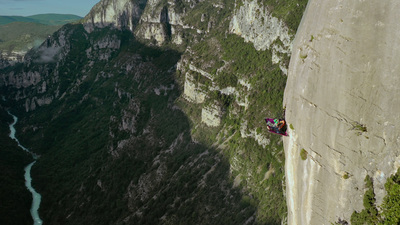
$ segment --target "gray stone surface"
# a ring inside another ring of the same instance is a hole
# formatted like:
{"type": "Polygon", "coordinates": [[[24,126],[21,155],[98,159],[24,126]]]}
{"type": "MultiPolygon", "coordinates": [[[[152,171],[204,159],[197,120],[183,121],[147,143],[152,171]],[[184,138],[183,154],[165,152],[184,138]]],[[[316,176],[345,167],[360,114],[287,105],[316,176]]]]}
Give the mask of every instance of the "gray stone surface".
{"type": "Polygon", "coordinates": [[[244,4],[234,11],[232,19],[229,26],[230,32],[238,35],[244,38],[246,42],[252,42],[257,50],[262,50],[271,49],[273,57],[271,61],[275,64],[279,64],[282,71],[287,75],[287,66],[284,65],[282,61],[282,55],[290,54],[291,50],[293,37],[289,34],[289,30],[285,23],[277,18],[272,16],[269,9],[255,0],[246,0],[242,2],[244,4]]]}
{"type": "Polygon", "coordinates": [[[221,125],[221,121],[223,113],[222,110],[224,109],[217,103],[219,102],[216,102],[213,104],[202,108],[201,119],[202,117],[202,122],[206,124],[207,126],[212,127],[217,127],[221,125]]]}
{"type": "Polygon", "coordinates": [[[96,27],[102,28],[111,25],[120,28],[124,27],[133,30],[135,25],[139,20],[143,12],[143,9],[141,9],[140,4],[146,3],[144,1],[118,0],[120,1],[107,0],[103,0],[96,4],[91,10],[88,15],[86,15],[82,22],[83,22],[86,30],[90,32],[96,27]]]}
{"type": "Polygon", "coordinates": [[[287,196],[289,224],[331,224],[340,218],[349,221],[352,211],[363,209],[362,200],[364,192],[364,179],[367,174],[373,177],[378,204],[382,202],[385,192],[383,186],[386,180],[400,165],[399,131],[400,99],[400,69],[399,65],[400,45],[400,1],[374,1],[370,0],[348,1],[338,0],[326,1],[310,0],[294,41],[284,99],[286,110],[286,119],[293,129],[289,129],[290,138],[284,138],[286,161],[287,196]],[[300,158],[301,148],[309,152],[306,160],[300,158]],[[345,179],[345,174],[349,174],[349,178],[345,179]],[[367,128],[364,133],[362,127],[367,128]]]}

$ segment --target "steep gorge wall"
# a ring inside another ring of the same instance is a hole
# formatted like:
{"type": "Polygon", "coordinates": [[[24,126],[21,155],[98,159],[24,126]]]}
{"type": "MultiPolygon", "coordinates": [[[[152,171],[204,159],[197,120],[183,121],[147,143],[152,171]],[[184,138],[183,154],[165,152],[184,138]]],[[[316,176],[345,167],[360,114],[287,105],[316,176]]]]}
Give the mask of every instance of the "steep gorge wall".
{"type": "Polygon", "coordinates": [[[271,13],[266,6],[255,1],[243,1],[243,5],[236,10],[230,23],[230,31],[244,38],[245,42],[251,42],[257,50],[263,50],[270,49],[273,55],[273,63],[280,63],[280,69],[287,75],[287,66],[283,65],[282,54],[290,55],[293,37],[289,33],[289,29],[282,20],[272,16],[271,13]]]}
{"type": "Polygon", "coordinates": [[[86,30],[91,31],[96,27],[100,27],[100,28],[112,25],[119,28],[128,28],[131,30],[133,30],[138,22],[143,11],[144,5],[146,4],[146,0],[125,0],[121,1],[105,0],[101,1],[94,6],[89,13],[83,20],[86,30]]]}
{"type": "Polygon", "coordinates": [[[290,137],[284,140],[286,163],[287,196],[289,224],[331,224],[340,218],[349,221],[352,211],[363,209],[364,179],[367,174],[373,178],[378,204],[382,202],[385,191],[383,186],[386,180],[400,165],[399,111],[400,107],[399,49],[400,45],[399,36],[400,3],[392,1],[323,1],[310,0],[294,41],[284,99],[287,120],[290,125],[290,137]],[[305,161],[299,155],[303,148],[308,154],[305,161]]]}

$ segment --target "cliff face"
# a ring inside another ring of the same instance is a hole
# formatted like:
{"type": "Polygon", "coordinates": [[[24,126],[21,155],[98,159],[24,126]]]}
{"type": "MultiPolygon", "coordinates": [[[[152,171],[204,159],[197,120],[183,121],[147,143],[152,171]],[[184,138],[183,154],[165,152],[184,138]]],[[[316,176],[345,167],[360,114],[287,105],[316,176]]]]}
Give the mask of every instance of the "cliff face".
{"type": "Polygon", "coordinates": [[[170,41],[177,45],[181,45],[184,32],[183,29],[195,30],[199,33],[202,33],[202,31],[192,26],[183,23],[182,18],[187,15],[186,10],[184,10],[185,4],[190,5],[192,9],[197,3],[197,1],[188,1],[184,4],[181,0],[171,0],[167,1],[151,0],[124,0],[114,1],[108,0],[106,1],[101,1],[93,7],[89,14],[83,19],[83,23],[87,31],[90,32],[97,28],[103,28],[107,26],[112,26],[121,29],[128,29],[135,33],[136,37],[152,42],[157,45],[162,45],[170,41]]]}
{"type": "Polygon", "coordinates": [[[258,4],[257,1],[243,1],[243,5],[236,10],[230,23],[230,31],[242,37],[247,41],[254,43],[254,47],[258,50],[263,50],[270,49],[273,54],[273,63],[280,63],[280,69],[287,75],[287,65],[282,64],[283,58],[283,54],[290,55],[293,37],[289,34],[289,30],[283,21],[271,15],[266,6],[258,4]]]}
{"type": "Polygon", "coordinates": [[[398,75],[400,68],[398,63],[400,43],[398,37],[400,4],[395,2],[349,1],[320,1],[310,0],[295,38],[284,100],[287,122],[291,124],[290,137],[284,140],[286,160],[287,200],[288,206],[289,224],[329,224],[336,221],[340,218],[349,221],[352,211],[363,209],[364,179],[367,174],[373,177],[378,205],[385,194],[383,185],[388,177],[400,166],[399,112],[400,108],[400,80],[398,75]],[[306,161],[301,159],[300,152],[308,152],[306,161]]]}
{"type": "Polygon", "coordinates": [[[147,0],[122,0],[118,1],[114,0],[103,0],[98,3],[93,7],[89,13],[83,20],[85,27],[86,31],[92,31],[96,27],[100,28],[105,27],[111,25],[120,28],[125,28],[133,30],[138,22],[146,4],[147,0]]]}

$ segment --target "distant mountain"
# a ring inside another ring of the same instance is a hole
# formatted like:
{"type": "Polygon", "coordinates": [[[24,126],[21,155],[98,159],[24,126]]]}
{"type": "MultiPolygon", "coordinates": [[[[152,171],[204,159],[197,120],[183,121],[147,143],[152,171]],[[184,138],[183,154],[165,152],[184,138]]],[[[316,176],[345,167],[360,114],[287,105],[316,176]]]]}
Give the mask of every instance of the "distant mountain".
{"type": "Polygon", "coordinates": [[[32,19],[40,23],[50,25],[65,25],[63,24],[74,22],[81,19],[82,17],[76,15],[68,14],[40,14],[36,15],[29,16],[26,18],[32,19]]]}
{"type": "Polygon", "coordinates": [[[70,23],[78,20],[82,18],[78,16],[70,14],[37,14],[39,15],[26,16],[28,17],[20,16],[0,16],[0,25],[8,24],[14,22],[28,22],[39,23],[49,25],[62,25],[68,23],[70,23]]]}
{"type": "Polygon", "coordinates": [[[35,19],[30,18],[21,16],[0,16],[0,25],[7,24],[14,22],[36,22],[35,19]]]}
{"type": "Polygon", "coordinates": [[[32,47],[40,45],[44,41],[46,37],[50,35],[61,27],[61,25],[47,25],[39,23],[25,22],[15,22],[3,25],[0,25],[0,53],[1,51],[5,57],[12,58],[16,54],[23,56],[25,52],[32,48],[32,47]]]}
{"type": "Polygon", "coordinates": [[[21,59],[28,50],[35,46],[39,45],[44,41],[46,37],[50,35],[61,27],[62,25],[80,20],[81,17],[69,14],[39,14],[26,17],[18,16],[0,16],[0,51],[3,57],[14,60],[21,59]]]}

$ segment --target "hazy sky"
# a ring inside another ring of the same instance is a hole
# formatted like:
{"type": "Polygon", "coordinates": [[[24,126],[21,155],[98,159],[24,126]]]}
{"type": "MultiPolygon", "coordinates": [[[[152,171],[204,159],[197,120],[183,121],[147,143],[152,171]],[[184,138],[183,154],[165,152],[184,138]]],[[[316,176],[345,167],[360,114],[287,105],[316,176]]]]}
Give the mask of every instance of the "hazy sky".
{"type": "Polygon", "coordinates": [[[101,0],[0,0],[0,15],[7,15],[28,16],[38,14],[50,13],[69,14],[74,14],[82,17],[86,15],[94,5],[101,0]]]}

